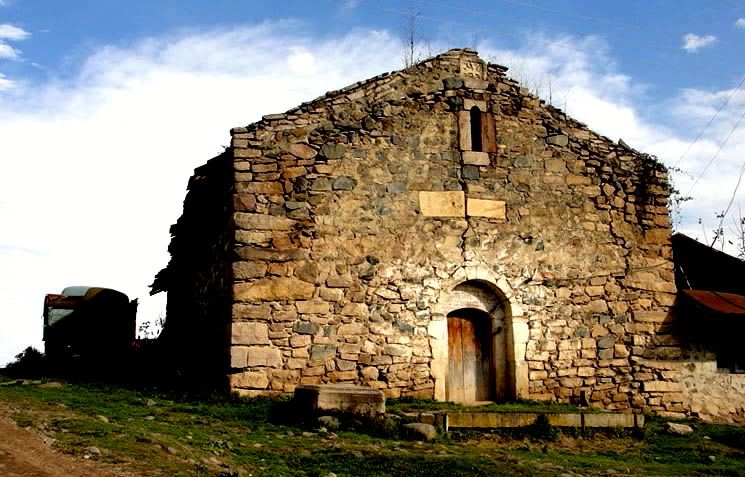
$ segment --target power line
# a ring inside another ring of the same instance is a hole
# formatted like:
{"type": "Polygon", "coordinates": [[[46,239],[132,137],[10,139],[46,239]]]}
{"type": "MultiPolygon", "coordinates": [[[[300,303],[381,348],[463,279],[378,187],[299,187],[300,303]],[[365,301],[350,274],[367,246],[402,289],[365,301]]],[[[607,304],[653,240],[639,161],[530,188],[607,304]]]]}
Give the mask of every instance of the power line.
{"type": "Polygon", "coordinates": [[[679,158],[674,165],[673,168],[676,168],[681,161],[685,158],[692,148],[699,140],[705,132],[726,106],[729,102],[735,95],[745,83],[745,76],[743,76],[739,83],[736,87],[726,99],[722,105],[718,108],[714,114],[709,120],[693,141],[679,158]]]}
{"type": "MultiPolygon", "coordinates": [[[[412,2],[429,5],[467,14],[471,16],[480,17],[488,16],[494,18],[499,18],[500,20],[509,19],[518,19],[518,17],[501,14],[497,15],[482,11],[478,11],[464,7],[453,6],[453,5],[441,2],[429,0],[411,0],[412,2]]],[[[540,30],[546,30],[569,34],[574,34],[576,33],[570,30],[552,27],[543,26],[535,29],[540,30]]],[[[593,33],[591,35],[604,39],[606,38],[606,36],[593,33]]]]}
{"type": "Polygon", "coordinates": [[[562,10],[554,9],[531,3],[515,0],[499,0],[503,3],[507,3],[520,6],[537,9],[549,13],[563,15],[580,19],[594,21],[614,25],[619,28],[629,30],[642,31],[644,30],[637,26],[613,21],[605,18],[595,17],[571,13],[562,10]]]}
{"type": "MultiPolygon", "coordinates": [[[[519,35],[498,30],[491,28],[482,28],[445,19],[417,14],[417,19],[425,20],[457,27],[473,33],[486,32],[492,35],[504,37],[518,38],[527,42],[542,45],[548,47],[555,47],[590,55],[597,52],[591,50],[579,48],[563,43],[564,39],[553,41],[548,41],[532,38],[527,38],[519,35]]],[[[358,4],[362,7],[396,15],[407,17],[413,13],[404,11],[382,7],[363,0],[358,0],[358,4]]],[[[640,61],[638,56],[632,57],[618,55],[618,58],[635,62],[638,64],[659,68],[661,64],[658,62],[640,61]]],[[[684,68],[676,67],[668,63],[665,68],[672,71],[687,72],[690,70],[684,68]]]]}
{"type": "MultiPolygon", "coordinates": [[[[471,32],[482,32],[486,31],[500,36],[515,37],[519,37],[518,35],[502,32],[498,30],[476,27],[469,25],[439,18],[416,14],[416,18],[429,21],[446,24],[462,28],[471,32]]],[[[397,15],[408,17],[413,13],[404,11],[377,6],[365,1],[359,1],[359,5],[363,7],[397,15]]],[[[560,43],[564,40],[551,41],[553,42],[531,39],[527,41],[548,46],[555,46],[571,50],[582,53],[586,53],[586,50],[584,50],[560,43]]]]}
{"type": "MultiPolygon", "coordinates": [[[[468,15],[480,18],[486,16],[502,20],[506,18],[512,18],[516,19],[519,17],[492,14],[482,11],[477,11],[469,8],[452,6],[452,5],[436,1],[428,0],[410,0],[417,3],[425,3],[433,6],[451,10],[468,14],[468,15]]],[[[554,31],[572,35],[578,34],[572,30],[543,26],[534,29],[541,31],[554,31]]],[[[648,50],[653,50],[665,54],[669,54],[668,50],[646,43],[638,43],[634,46],[641,46],[648,50]]],[[[591,32],[586,35],[608,41],[608,36],[591,32]]],[[[506,0],[500,0],[509,3],[517,3],[506,0]]],[[[595,18],[597,21],[602,21],[605,19],[595,18]]],[[[640,31],[647,31],[640,28],[635,28],[640,31]]],[[[584,17],[580,16],[580,18],[593,18],[595,17],[584,17]]],[[[608,20],[609,23],[614,23],[612,22],[608,20]]]]}
{"type": "MultiPolygon", "coordinates": [[[[741,123],[745,116],[745,109],[731,130],[716,152],[709,161],[706,166],[699,175],[685,195],[690,196],[691,192],[699,182],[708,169],[711,165],[716,159],[719,155],[729,140],[741,123]]],[[[742,177],[742,170],[739,176],[742,177]]],[[[739,178],[738,180],[738,187],[739,185],[739,178]]]]}

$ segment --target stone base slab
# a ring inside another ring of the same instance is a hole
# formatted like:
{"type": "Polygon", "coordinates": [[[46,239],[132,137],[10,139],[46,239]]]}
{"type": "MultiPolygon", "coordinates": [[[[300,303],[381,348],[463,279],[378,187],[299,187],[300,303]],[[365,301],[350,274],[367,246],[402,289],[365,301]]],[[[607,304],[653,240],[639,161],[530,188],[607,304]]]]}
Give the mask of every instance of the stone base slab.
{"type": "Polygon", "coordinates": [[[437,423],[446,431],[450,428],[511,428],[526,427],[535,423],[539,415],[545,415],[550,425],[558,427],[599,428],[643,428],[645,421],[644,415],[639,414],[587,413],[546,413],[524,412],[496,413],[475,413],[443,413],[436,416],[437,423]]]}
{"type": "Polygon", "coordinates": [[[349,412],[357,414],[374,415],[385,413],[385,398],[383,392],[379,390],[363,386],[340,384],[322,384],[318,385],[299,385],[294,392],[294,399],[298,406],[307,411],[324,411],[349,412]]]}

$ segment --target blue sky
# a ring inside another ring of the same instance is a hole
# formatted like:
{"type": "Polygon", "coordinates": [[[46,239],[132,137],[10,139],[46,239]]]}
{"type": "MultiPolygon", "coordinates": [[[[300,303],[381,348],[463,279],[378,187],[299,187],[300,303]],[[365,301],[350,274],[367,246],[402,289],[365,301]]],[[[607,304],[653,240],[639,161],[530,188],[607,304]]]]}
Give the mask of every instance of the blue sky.
{"type": "MultiPolygon", "coordinates": [[[[422,0],[210,1],[0,0],[0,253],[0,365],[28,345],[41,346],[41,304],[44,295],[74,284],[109,286],[142,299],[141,318],[152,319],[162,311],[164,297],[147,298],[147,287],[155,273],[167,263],[168,227],[180,214],[186,183],[193,169],[220,151],[229,140],[228,129],[257,120],[261,115],[283,111],[326,92],[403,65],[401,35],[409,15],[416,14],[418,56],[422,58],[454,47],[476,47],[483,58],[509,66],[511,75],[537,94],[613,140],[620,139],[681,169],[674,177],[676,187],[694,199],[684,204],[677,229],[710,242],[716,212],[726,209],[742,169],[745,140],[745,87],[738,87],[745,72],[745,1],[660,0],[612,2],[556,0],[426,1],[422,0]]],[[[731,237],[731,220],[745,204],[745,192],[737,190],[724,226],[731,237]]]]}

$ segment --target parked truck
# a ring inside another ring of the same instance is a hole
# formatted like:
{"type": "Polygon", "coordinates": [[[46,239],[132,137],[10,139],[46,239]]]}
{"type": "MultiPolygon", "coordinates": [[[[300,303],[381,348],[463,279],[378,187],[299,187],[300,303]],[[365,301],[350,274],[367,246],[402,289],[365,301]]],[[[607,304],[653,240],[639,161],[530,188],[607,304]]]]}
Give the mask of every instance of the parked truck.
{"type": "Polygon", "coordinates": [[[51,361],[67,362],[72,359],[93,362],[99,359],[124,357],[131,350],[136,338],[136,320],[137,300],[131,300],[123,293],[107,288],[82,286],[72,286],[64,289],[61,294],[47,294],[44,301],[44,319],[43,338],[45,342],[45,353],[51,361]]]}

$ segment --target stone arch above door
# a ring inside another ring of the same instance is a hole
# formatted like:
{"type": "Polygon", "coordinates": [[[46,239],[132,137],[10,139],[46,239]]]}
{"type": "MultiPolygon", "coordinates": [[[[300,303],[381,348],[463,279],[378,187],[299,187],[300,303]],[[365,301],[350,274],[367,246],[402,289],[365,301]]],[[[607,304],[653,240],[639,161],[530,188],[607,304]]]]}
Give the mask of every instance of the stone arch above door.
{"type": "Polygon", "coordinates": [[[494,395],[500,399],[514,399],[528,396],[528,373],[525,354],[528,337],[528,325],[520,307],[511,302],[512,291],[505,280],[486,279],[483,270],[465,270],[454,275],[454,282],[443,288],[437,301],[432,308],[432,319],[429,325],[429,332],[433,358],[431,372],[435,382],[434,399],[443,401],[447,399],[447,383],[449,363],[448,336],[448,316],[455,311],[469,309],[482,311],[490,316],[494,323],[503,323],[503,349],[506,365],[500,389],[494,391],[494,395]]]}

